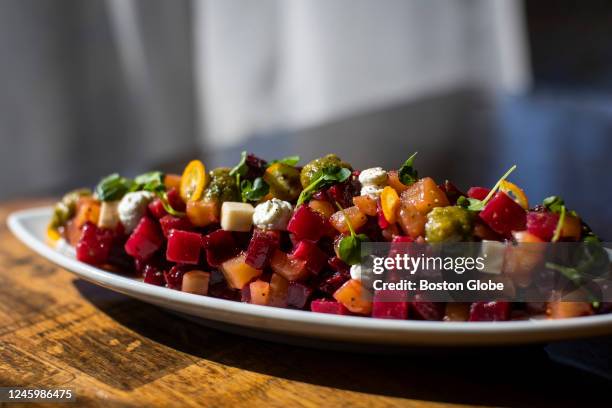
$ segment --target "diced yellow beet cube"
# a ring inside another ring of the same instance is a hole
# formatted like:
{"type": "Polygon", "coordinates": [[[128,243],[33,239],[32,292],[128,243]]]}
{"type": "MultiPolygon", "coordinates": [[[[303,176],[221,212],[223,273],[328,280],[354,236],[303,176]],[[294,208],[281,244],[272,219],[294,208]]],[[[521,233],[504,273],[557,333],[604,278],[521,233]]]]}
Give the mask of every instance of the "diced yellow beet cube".
{"type": "Polygon", "coordinates": [[[267,305],[269,301],[270,284],[264,281],[258,280],[250,283],[250,294],[251,298],[250,303],[260,305],[267,305]]]}
{"type": "Polygon", "coordinates": [[[442,207],[450,205],[446,194],[440,189],[432,178],[426,177],[409,186],[401,195],[401,199],[404,205],[413,205],[421,214],[426,214],[435,207],[442,207]]]}
{"type": "Polygon", "coordinates": [[[317,212],[322,215],[327,220],[335,211],[333,207],[330,203],[326,201],[313,199],[308,204],[311,209],[317,212]]]}
{"type": "Polygon", "coordinates": [[[200,227],[204,227],[208,225],[219,221],[219,204],[215,201],[189,201],[186,205],[186,211],[189,221],[194,225],[200,227]]]}
{"type": "Polygon", "coordinates": [[[198,270],[193,270],[184,274],[183,277],[181,290],[185,292],[202,295],[207,295],[210,277],[210,273],[198,270]]]}
{"type": "Polygon", "coordinates": [[[277,307],[287,307],[287,297],[288,291],[289,281],[282,276],[276,273],[273,273],[270,280],[269,299],[269,305],[277,307]]]}
{"type": "Polygon", "coordinates": [[[102,228],[115,229],[119,222],[118,205],[120,201],[109,201],[107,202],[102,202],[100,208],[100,213],[98,221],[98,227],[102,228]]]}
{"type": "Polygon", "coordinates": [[[252,226],[252,220],[254,209],[252,205],[248,203],[234,202],[223,202],[221,209],[221,226],[223,230],[232,231],[249,232],[252,226]]]}
{"type": "Polygon", "coordinates": [[[262,270],[256,269],[245,263],[245,259],[246,255],[244,253],[222,263],[220,268],[229,286],[235,289],[242,289],[251,281],[262,274],[262,270]]]}
{"type": "Polygon", "coordinates": [[[354,206],[337,212],[330,217],[330,221],[333,227],[340,232],[344,234],[348,233],[350,230],[346,221],[346,217],[355,231],[362,227],[367,221],[366,215],[360,211],[358,207],[354,206]]]}
{"type": "Polygon", "coordinates": [[[363,287],[360,281],[352,279],[342,285],[333,295],[336,300],[344,305],[349,310],[354,313],[365,315],[370,315],[372,308],[372,301],[371,294],[365,289],[363,287]]]}
{"type": "Polygon", "coordinates": [[[370,195],[362,195],[353,197],[353,203],[358,207],[360,211],[369,216],[377,216],[377,200],[370,195]]]}

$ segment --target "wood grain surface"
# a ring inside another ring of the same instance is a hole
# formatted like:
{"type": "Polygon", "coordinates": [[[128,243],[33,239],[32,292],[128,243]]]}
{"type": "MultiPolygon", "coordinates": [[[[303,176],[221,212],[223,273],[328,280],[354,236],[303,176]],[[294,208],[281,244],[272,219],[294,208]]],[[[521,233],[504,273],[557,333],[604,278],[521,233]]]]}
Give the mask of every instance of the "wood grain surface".
{"type": "Polygon", "coordinates": [[[609,403],[609,383],[549,361],[541,346],[521,348],[453,350],[443,349],[411,349],[386,355],[300,347],[264,341],[227,333],[189,322],[163,310],[83,281],[34,254],[12,236],[4,223],[10,211],[49,202],[30,200],[0,204],[0,386],[45,387],[70,387],[76,392],[78,406],[227,406],[318,407],[322,406],[383,407],[387,406],[434,407],[487,405],[500,406],[596,406],[604,390],[609,403]]]}

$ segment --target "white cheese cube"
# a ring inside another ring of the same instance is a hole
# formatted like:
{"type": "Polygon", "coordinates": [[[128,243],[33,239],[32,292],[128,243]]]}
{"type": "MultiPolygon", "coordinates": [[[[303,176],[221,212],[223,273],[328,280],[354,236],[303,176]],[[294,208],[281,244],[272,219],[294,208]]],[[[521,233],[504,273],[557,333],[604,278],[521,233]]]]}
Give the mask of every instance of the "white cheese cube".
{"type": "Polygon", "coordinates": [[[481,244],[481,250],[480,255],[484,260],[484,268],[480,272],[499,275],[502,271],[503,267],[506,248],[506,244],[501,242],[488,240],[483,240],[481,244]]]}
{"type": "Polygon", "coordinates": [[[223,202],[221,209],[221,229],[229,231],[234,231],[249,232],[252,226],[252,220],[254,209],[251,204],[238,202],[223,202]]]}
{"type": "Polygon", "coordinates": [[[98,223],[98,227],[102,228],[115,229],[119,222],[119,216],[118,209],[119,201],[105,201],[101,203],[100,212],[98,223]]]}

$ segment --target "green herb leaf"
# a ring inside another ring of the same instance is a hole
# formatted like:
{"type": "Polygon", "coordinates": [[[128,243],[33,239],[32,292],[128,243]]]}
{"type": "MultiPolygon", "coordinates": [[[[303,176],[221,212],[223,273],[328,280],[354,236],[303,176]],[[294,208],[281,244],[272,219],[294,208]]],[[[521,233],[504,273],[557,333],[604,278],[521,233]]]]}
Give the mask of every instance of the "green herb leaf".
{"type": "Polygon", "coordinates": [[[401,182],[406,185],[410,185],[418,181],[418,172],[413,166],[415,157],[418,152],[415,152],[408,158],[400,168],[398,172],[398,176],[401,182]]]}
{"type": "Polygon", "coordinates": [[[565,205],[561,205],[560,210],[560,214],[556,228],[553,236],[551,240],[551,242],[556,242],[559,240],[565,220],[566,214],[566,209],[565,205]]]}
{"type": "Polygon", "coordinates": [[[342,238],[339,244],[339,257],[345,262],[350,265],[360,264],[361,260],[361,243],[368,240],[367,236],[363,234],[356,235],[352,235],[346,236],[342,238]]]}
{"type": "Polygon", "coordinates": [[[562,210],[562,208],[566,206],[565,205],[564,201],[561,197],[557,196],[552,196],[545,198],[543,201],[543,206],[549,210],[550,211],[554,213],[560,214],[562,210]]]}
{"type": "Polygon", "coordinates": [[[169,203],[166,191],[165,191],[155,190],[157,191],[153,191],[159,199],[160,199],[165,210],[168,214],[178,217],[182,217],[186,215],[186,213],[175,210],[169,203]]]}
{"type": "Polygon", "coordinates": [[[324,188],[337,183],[341,183],[349,179],[352,173],[348,168],[334,166],[334,167],[325,168],[313,176],[313,180],[310,185],[303,189],[296,204],[299,205],[311,198],[314,193],[324,188]]]}
{"type": "Polygon", "coordinates": [[[457,203],[467,209],[471,211],[478,212],[483,210],[486,205],[496,193],[502,181],[504,181],[518,166],[514,165],[509,169],[505,173],[496,183],[487,195],[483,200],[473,199],[475,198],[460,197],[457,203]]]}
{"type": "Polygon", "coordinates": [[[96,187],[95,190],[97,197],[102,201],[114,201],[123,197],[133,187],[134,183],[132,180],[122,177],[118,173],[113,173],[100,181],[96,187]]]}
{"type": "Polygon", "coordinates": [[[261,177],[257,177],[252,183],[250,180],[243,180],[240,185],[241,193],[242,198],[243,202],[254,201],[258,201],[264,197],[269,191],[269,186],[261,177]]]}
{"type": "Polygon", "coordinates": [[[231,169],[229,175],[234,177],[235,176],[239,176],[243,177],[247,174],[248,170],[248,166],[246,165],[247,153],[246,151],[242,151],[241,154],[241,159],[238,164],[231,169]]]}
{"type": "Polygon", "coordinates": [[[152,172],[145,173],[138,176],[134,179],[134,184],[131,191],[139,191],[141,190],[154,192],[163,191],[167,190],[164,184],[164,173],[157,171],[150,171],[152,172]]]}
{"type": "Polygon", "coordinates": [[[273,160],[270,164],[280,163],[292,166],[294,166],[299,163],[300,160],[300,156],[296,155],[292,155],[294,156],[288,156],[277,160],[273,160]]]}

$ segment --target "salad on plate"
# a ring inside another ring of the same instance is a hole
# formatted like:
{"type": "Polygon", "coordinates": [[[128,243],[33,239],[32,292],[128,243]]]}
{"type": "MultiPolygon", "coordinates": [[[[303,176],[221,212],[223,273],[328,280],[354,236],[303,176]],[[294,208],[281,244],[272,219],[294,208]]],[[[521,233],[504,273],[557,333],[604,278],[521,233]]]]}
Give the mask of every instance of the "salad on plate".
{"type": "MultiPolygon", "coordinates": [[[[383,318],[452,321],[496,321],[528,318],[537,315],[553,319],[607,313],[612,309],[609,303],[597,301],[563,301],[552,298],[545,302],[488,301],[466,302],[432,302],[425,298],[418,301],[383,302],[363,283],[360,276],[361,246],[364,242],[415,243],[491,242],[532,243],[576,242],[596,249],[590,254],[589,263],[605,254],[606,274],[609,261],[595,234],[575,211],[568,209],[561,197],[553,196],[532,207],[524,191],[507,179],[516,166],[511,167],[492,188],[473,186],[464,192],[448,180],[440,184],[429,177],[421,177],[415,166],[416,152],[396,169],[388,170],[378,167],[357,170],[333,153],[301,165],[298,155],[268,161],[244,151],[236,165],[208,170],[200,160],[192,160],[180,175],[152,171],[133,178],[112,174],[102,179],[94,190],[80,189],[69,192],[56,205],[46,233],[51,242],[65,241],[75,248],[77,260],[112,272],[140,278],[146,283],[195,294],[274,307],[308,310],[315,312],[383,318]]],[[[584,270],[579,266],[560,271],[572,281],[579,281],[584,270]]]]}

